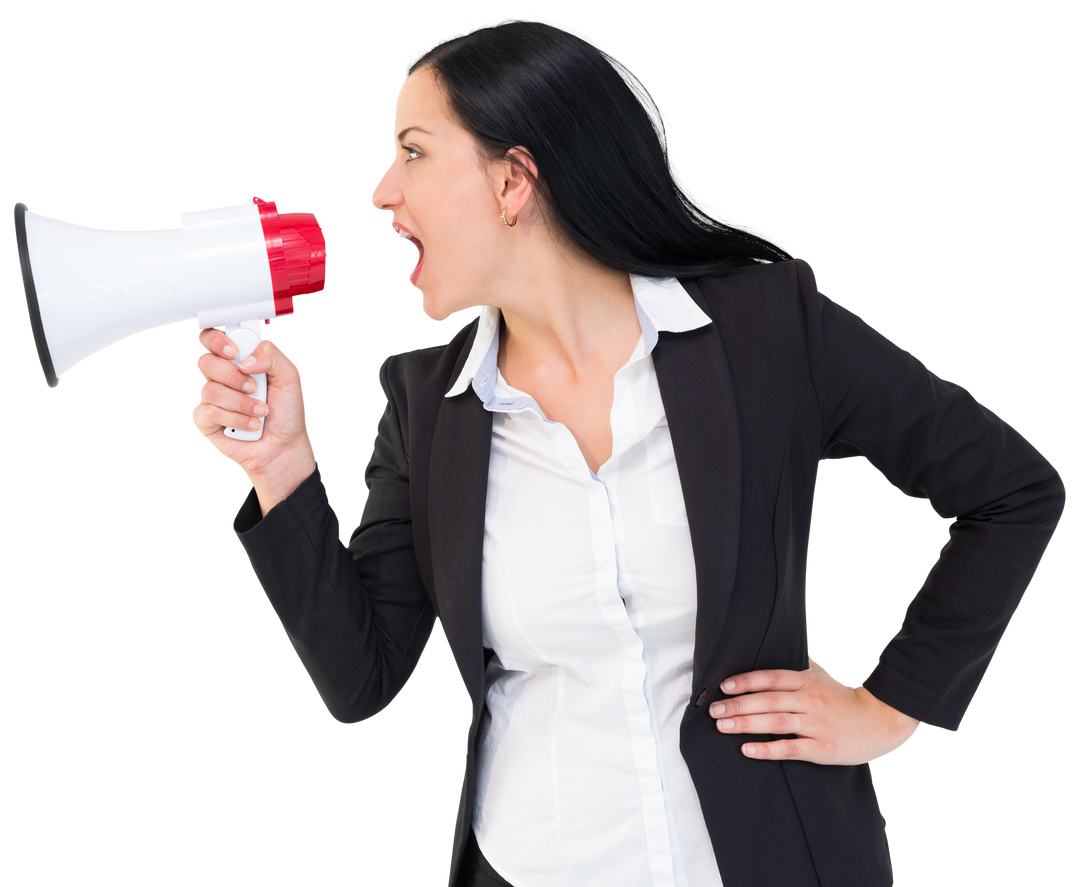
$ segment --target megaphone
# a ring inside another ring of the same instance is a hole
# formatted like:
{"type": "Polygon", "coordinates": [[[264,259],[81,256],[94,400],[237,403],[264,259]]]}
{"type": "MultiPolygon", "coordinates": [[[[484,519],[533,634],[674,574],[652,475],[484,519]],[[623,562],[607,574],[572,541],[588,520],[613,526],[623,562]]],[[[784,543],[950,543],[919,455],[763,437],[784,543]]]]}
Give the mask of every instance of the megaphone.
{"type": "MultiPolygon", "coordinates": [[[[148,231],[108,231],[79,226],[36,215],[20,203],[15,206],[15,224],[25,292],[38,353],[49,387],[56,387],[60,375],[87,356],[133,333],[194,317],[202,329],[222,326],[240,351],[234,363],[249,355],[259,342],[261,322],[293,312],[293,296],[323,290],[325,273],[325,240],[313,214],[278,214],[276,204],[256,198],[245,204],[182,215],[179,229],[148,231]]],[[[258,440],[262,433],[262,424],[256,431],[227,428],[224,434],[240,440],[258,440]]],[[[266,374],[257,374],[255,398],[266,400],[266,374]]]]}

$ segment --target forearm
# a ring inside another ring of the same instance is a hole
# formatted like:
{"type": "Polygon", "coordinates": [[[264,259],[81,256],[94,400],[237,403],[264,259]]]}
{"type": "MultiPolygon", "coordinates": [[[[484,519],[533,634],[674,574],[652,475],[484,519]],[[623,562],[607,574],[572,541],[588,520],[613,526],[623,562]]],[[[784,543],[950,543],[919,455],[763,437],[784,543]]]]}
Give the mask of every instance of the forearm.
{"type": "Polygon", "coordinates": [[[266,593],[283,626],[330,712],[341,721],[355,721],[376,713],[394,697],[413,669],[434,624],[434,611],[421,584],[411,574],[399,576],[400,570],[387,569],[379,552],[412,549],[399,537],[409,526],[398,521],[387,522],[384,532],[397,536],[384,539],[363,557],[349,551],[340,543],[338,521],[327,501],[317,470],[265,516],[260,515],[261,502],[252,494],[237,517],[235,528],[266,593]]]}

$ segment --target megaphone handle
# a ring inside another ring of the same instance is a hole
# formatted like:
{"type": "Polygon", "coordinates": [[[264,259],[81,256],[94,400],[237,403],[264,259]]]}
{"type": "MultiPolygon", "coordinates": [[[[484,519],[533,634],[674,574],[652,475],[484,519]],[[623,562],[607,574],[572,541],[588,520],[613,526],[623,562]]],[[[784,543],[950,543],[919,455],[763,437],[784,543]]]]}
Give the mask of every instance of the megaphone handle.
{"type": "MultiPolygon", "coordinates": [[[[232,361],[235,365],[250,355],[261,340],[260,327],[262,321],[255,320],[234,324],[227,324],[225,328],[226,333],[238,349],[238,356],[232,361]]],[[[263,420],[259,420],[261,425],[255,430],[241,429],[226,427],[223,433],[229,438],[247,441],[255,441],[261,439],[263,428],[263,420]]],[[[252,374],[252,378],[256,383],[257,389],[251,396],[266,403],[267,391],[266,373],[252,374]]]]}

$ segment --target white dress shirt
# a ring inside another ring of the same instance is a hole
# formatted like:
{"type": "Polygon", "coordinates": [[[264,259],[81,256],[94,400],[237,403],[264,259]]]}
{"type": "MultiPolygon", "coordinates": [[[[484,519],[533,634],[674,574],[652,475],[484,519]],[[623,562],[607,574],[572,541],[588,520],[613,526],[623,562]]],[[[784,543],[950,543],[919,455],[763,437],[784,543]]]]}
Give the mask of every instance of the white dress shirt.
{"type": "Polygon", "coordinates": [[[683,332],[711,322],[675,279],[631,278],[642,334],[630,359],[615,375],[611,422],[613,450],[610,459],[593,475],[567,427],[547,420],[534,398],[509,386],[497,370],[499,312],[484,308],[471,352],[448,396],[462,393],[470,383],[493,417],[483,557],[482,617],[484,645],[495,652],[487,669],[487,718],[481,736],[474,832],[483,855],[515,887],[585,887],[589,885],[719,887],[721,881],[695,789],[679,749],[679,723],[690,698],[696,610],[695,567],[680,482],[651,354],[660,330],[683,332]]]}

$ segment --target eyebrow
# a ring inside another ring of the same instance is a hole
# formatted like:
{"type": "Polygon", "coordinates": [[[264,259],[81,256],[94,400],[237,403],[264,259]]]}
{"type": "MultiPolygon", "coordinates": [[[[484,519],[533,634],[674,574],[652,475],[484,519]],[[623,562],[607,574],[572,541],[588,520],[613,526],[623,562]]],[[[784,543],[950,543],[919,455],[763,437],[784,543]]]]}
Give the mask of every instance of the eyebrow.
{"type": "Polygon", "coordinates": [[[403,141],[407,133],[414,130],[431,135],[431,132],[420,127],[414,126],[403,129],[397,136],[398,141],[403,141]]]}

